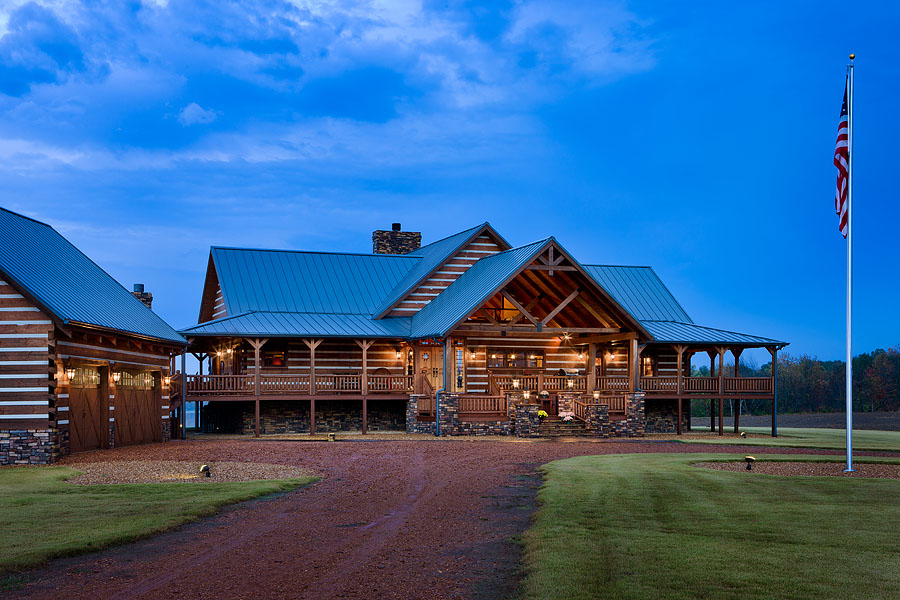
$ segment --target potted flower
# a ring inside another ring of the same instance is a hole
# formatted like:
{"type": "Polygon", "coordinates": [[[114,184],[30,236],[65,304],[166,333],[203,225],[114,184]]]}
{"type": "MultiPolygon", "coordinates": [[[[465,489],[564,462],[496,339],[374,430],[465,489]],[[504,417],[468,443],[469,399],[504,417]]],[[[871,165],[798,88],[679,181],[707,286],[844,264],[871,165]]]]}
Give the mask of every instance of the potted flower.
{"type": "Polygon", "coordinates": [[[541,422],[549,416],[547,412],[543,410],[539,410],[538,413],[538,417],[541,422]]]}
{"type": "Polygon", "coordinates": [[[559,416],[564,423],[570,423],[573,421],[574,417],[574,412],[559,412],[559,416]]]}

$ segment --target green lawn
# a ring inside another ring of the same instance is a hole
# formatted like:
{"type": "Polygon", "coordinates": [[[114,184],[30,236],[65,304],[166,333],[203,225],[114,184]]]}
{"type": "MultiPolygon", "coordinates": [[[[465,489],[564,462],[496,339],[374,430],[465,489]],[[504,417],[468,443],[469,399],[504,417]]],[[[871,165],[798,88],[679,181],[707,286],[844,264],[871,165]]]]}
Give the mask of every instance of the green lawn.
{"type": "Polygon", "coordinates": [[[689,466],[696,461],[725,458],[730,455],[635,454],[582,457],[545,464],[546,481],[538,496],[541,505],[532,528],[524,535],[526,576],[523,596],[528,599],[669,598],[836,598],[845,599],[900,598],[900,546],[897,542],[900,519],[900,480],[782,477],[710,470],[689,466]]]}
{"type": "MultiPolygon", "coordinates": [[[[741,429],[750,435],[744,439],[725,436],[721,437],[709,434],[702,437],[683,436],[678,439],[687,443],[730,444],[741,444],[792,447],[834,449],[845,449],[845,430],[839,429],[778,427],[779,436],[775,438],[770,437],[771,429],[766,427],[748,427],[741,429]]],[[[853,433],[853,446],[855,450],[886,451],[900,451],[900,431],[856,430],[853,433]]],[[[695,431],[702,431],[705,429],[694,427],[695,431]]],[[[734,434],[726,430],[726,434],[734,434]]]]}
{"type": "Polygon", "coordinates": [[[28,467],[0,470],[0,574],[35,566],[57,557],[92,551],[115,544],[131,541],[213,513],[224,505],[294,488],[314,482],[316,478],[202,484],[176,483],[85,486],[68,484],[64,480],[78,472],[64,467],[28,467]]]}

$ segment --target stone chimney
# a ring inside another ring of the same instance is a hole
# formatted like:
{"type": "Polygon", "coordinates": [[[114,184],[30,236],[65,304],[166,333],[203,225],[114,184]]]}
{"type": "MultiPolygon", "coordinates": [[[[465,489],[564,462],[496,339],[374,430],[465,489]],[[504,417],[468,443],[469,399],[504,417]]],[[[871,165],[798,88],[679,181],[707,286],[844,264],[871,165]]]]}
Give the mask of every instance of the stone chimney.
{"type": "Polygon", "coordinates": [[[153,298],[152,294],[144,291],[144,284],[134,284],[133,289],[133,295],[146,305],[148,309],[152,308],[152,304],[153,298]]]}
{"type": "Polygon", "coordinates": [[[407,254],[420,248],[421,244],[421,232],[402,232],[400,223],[392,223],[392,231],[379,230],[374,231],[372,235],[373,249],[373,254],[407,254]]]}

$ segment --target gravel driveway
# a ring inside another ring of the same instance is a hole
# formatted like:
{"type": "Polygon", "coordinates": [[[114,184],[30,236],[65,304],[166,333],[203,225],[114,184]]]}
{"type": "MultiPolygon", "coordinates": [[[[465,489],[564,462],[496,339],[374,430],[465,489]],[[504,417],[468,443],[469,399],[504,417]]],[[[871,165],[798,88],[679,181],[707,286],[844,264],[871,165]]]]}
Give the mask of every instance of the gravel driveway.
{"type": "MultiPolygon", "coordinates": [[[[236,441],[174,442],[77,455],[77,462],[97,460],[152,460],[243,461],[303,466],[324,475],[321,482],[298,491],[236,505],[217,515],[152,538],[94,554],[56,561],[27,575],[27,584],[15,595],[38,598],[409,598],[506,598],[516,590],[521,549],[509,539],[527,529],[539,480],[535,467],[550,460],[588,454],[648,452],[742,452],[741,448],[654,442],[612,442],[410,441],[294,442],[236,441]]],[[[790,453],[798,450],[753,447],[752,453],[790,453]]]]}

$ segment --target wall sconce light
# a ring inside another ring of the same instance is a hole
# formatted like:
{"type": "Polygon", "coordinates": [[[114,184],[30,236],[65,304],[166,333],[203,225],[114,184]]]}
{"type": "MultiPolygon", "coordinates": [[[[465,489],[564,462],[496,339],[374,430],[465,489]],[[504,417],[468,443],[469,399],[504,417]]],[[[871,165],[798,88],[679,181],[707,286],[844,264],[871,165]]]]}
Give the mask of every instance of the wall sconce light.
{"type": "Polygon", "coordinates": [[[227,351],[228,354],[232,354],[233,353],[233,349],[229,348],[227,351]]]}
{"type": "Polygon", "coordinates": [[[121,378],[121,372],[117,371],[116,371],[112,373],[112,378],[115,383],[119,382],[121,378]]]}
{"type": "Polygon", "coordinates": [[[402,357],[402,353],[400,349],[399,348],[396,352],[396,360],[399,361],[400,361],[402,357]]]}
{"type": "Polygon", "coordinates": [[[515,354],[510,354],[509,357],[511,360],[515,360],[516,356],[515,354]]]}
{"type": "Polygon", "coordinates": [[[580,352],[578,356],[579,360],[584,360],[585,358],[585,356],[583,352],[580,352]]]}
{"type": "Polygon", "coordinates": [[[490,358],[495,359],[497,358],[497,355],[495,354],[491,354],[490,358]]]}
{"type": "Polygon", "coordinates": [[[217,357],[221,358],[223,356],[223,352],[219,351],[217,353],[217,357]]]}
{"type": "Polygon", "coordinates": [[[469,353],[470,358],[472,361],[476,360],[476,351],[474,350],[470,350],[470,355],[469,353]]]}
{"type": "Polygon", "coordinates": [[[599,391],[594,391],[593,394],[594,401],[599,400],[600,395],[599,391]]]}
{"type": "Polygon", "coordinates": [[[170,376],[166,376],[163,378],[165,386],[169,386],[171,382],[171,378],[170,376]]]}
{"type": "Polygon", "coordinates": [[[526,401],[527,400],[530,398],[530,391],[526,390],[524,391],[523,392],[523,397],[526,401]]]}
{"type": "Polygon", "coordinates": [[[606,356],[606,360],[607,362],[611,362],[613,360],[614,356],[615,355],[611,352],[607,352],[605,356],[606,356]]]}
{"type": "Polygon", "coordinates": [[[66,369],[67,380],[68,378],[69,382],[75,378],[76,370],[75,368],[70,367],[66,369]]]}
{"type": "Polygon", "coordinates": [[[518,389],[520,384],[520,380],[518,378],[514,378],[512,381],[512,384],[514,389],[518,389]]]}
{"type": "Polygon", "coordinates": [[[571,389],[574,387],[574,380],[570,379],[567,382],[567,386],[570,390],[571,389]]]}

